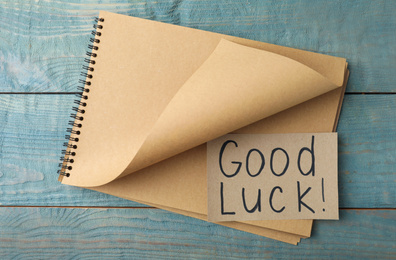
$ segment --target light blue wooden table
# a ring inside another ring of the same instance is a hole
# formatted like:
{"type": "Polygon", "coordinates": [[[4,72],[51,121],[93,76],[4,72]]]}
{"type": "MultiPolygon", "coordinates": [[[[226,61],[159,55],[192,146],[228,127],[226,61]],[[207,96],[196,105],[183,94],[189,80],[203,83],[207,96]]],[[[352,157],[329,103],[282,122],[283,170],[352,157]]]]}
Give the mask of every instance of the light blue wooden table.
{"type": "Polygon", "coordinates": [[[0,0],[0,259],[24,259],[134,258],[223,259],[237,258],[358,259],[370,258],[383,259],[396,259],[396,28],[396,1],[216,1],[202,0],[180,1],[156,1],[96,0],[48,1],[0,0]],[[100,9],[283,45],[346,58],[351,72],[339,124],[339,173],[340,221],[315,221],[311,238],[302,241],[298,247],[164,211],[92,191],[61,185],[57,180],[58,162],[83,60],[94,17],[100,9]]]}

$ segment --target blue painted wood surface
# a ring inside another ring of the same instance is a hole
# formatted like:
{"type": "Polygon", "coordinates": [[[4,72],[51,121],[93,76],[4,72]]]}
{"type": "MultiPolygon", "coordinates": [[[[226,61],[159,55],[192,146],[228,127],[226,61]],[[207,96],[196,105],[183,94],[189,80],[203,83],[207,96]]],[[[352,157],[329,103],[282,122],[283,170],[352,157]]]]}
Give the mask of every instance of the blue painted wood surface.
{"type": "Polygon", "coordinates": [[[350,65],[351,74],[347,91],[360,92],[396,91],[396,75],[394,71],[396,67],[396,36],[395,32],[396,22],[394,1],[301,1],[289,0],[280,2],[276,1],[250,1],[246,0],[228,1],[193,0],[189,1],[129,1],[125,0],[105,1],[52,1],[27,2],[23,0],[0,1],[0,60],[3,65],[0,68],[0,91],[44,92],[49,91],[76,91],[76,79],[79,74],[93,22],[94,16],[98,15],[98,10],[104,10],[211,31],[243,37],[266,42],[303,49],[346,58],[350,65]]]}
{"type": "Polygon", "coordinates": [[[21,208],[0,208],[0,258],[29,259],[78,259],[82,258],[95,259],[237,259],[356,259],[394,259],[396,252],[394,241],[396,210],[364,210],[358,211],[344,210],[340,211],[340,221],[315,221],[312,238],[304,240],[297,246],[292,245],[236,230],[156,209],[119,209],[21,208]]]}
{"type": "Polygon", "coordinates": [[[396,221],[396,122],[394,114],[396,108],[396,54],[396,6],[393,1],[247,1],[211,1],[207,0],[173,1],[147,1],[107,0],[41,1],[0,1],[0,94],[0,259],[91,258],[202,258],[206,259],[253,258],[313,258],[361,259],[366,258],[395,259],[396,221]],[[156,209],[96,192],[62,185],[57,180],[56,172],[66,127],[74,96],[65,92],[75,92],[94,17],[99,10],[105,10],[283,45],[347,58],[351,73],[344,102],[339,125],[339,185],[341,216],[340,221],[315,221],[312,238],[304,240],[298,247],[156,209]],[[24,92],[28,94],[5,94],[4,92],[24,92]],[[371,92],[383,94],[367,95],[371,92]]]}

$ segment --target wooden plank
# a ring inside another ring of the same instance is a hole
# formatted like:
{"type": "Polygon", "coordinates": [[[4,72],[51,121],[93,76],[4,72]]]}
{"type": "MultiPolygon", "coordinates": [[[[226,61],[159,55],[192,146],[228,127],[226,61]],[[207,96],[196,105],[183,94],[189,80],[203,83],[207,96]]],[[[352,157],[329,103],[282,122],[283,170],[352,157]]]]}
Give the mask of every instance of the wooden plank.
{"type": "Polygon", "coordinates": [[[337,130],[339,134],[339,183],[340,207],[364,208],[369,207],[379,208],[396,207],[396,118],[394,114],[396,110],[396,95],[347,95],[344,100],[339,123],[337,130]]]}
{"type": "Polygon", "coordinates": [[[255,0],[247,1],[220,2],[207,0],[179,1],[144,1],[140,2],[123,0],[112,1],[106,0],[102,1],[92,0],[84,4],[79,2],[62,1],[0,1],[0,92],[57,92],[62,91],[71,92],[75,91],[94,17],[101,9],[144,18],[248,38],[347,58],[351,72],[347,92],[396,92],[396,73],[396,49],[391,47],[396,41],[396,19],[395,15],[396,7],[392,1],[361,1],[357,4],[349,1],[318,1],[312,2],[288,0],[281,3],[255,0]]]}
{"type": "Polygon", "coordinates": [[[348,259],[352,258],[361,259],[394,259],[396,252],[394,241],[396,240],[396,210],[342,210],[339,221],[317,221],[314,225],[312,237],[304,240],[297,246],[291,245],[202,221],[155,209],[103,209],[39,208],[7,208],[0,208],[0,255],[2,259],[24,258],[37,259],[82,258],[88,257],[94,259],[101,258],[134,259],[138,258],[153,259],[167,259],[171,258],[186,259],[228,259],[233,258],[288,259],[292,256],[297,259],[348,259]]]}
{"type": "MultiPolygon", "coordinates": [[[[142,205],[95,192],[78,188],[62,185],[57,180],[57,173],[59,159],[73,101],[75,95],[0,95],[0,205],[59,206],[126,206],[133,207],[142,205]]],[[[396,203],[395,189],[396,133],[390,129],[396,129],[396,122],[392,111],[396,111],[396,95],[346,95],[338,128],[339,136],[339,183],[340,207],[367,208],[395,207],[396,203]]]]}

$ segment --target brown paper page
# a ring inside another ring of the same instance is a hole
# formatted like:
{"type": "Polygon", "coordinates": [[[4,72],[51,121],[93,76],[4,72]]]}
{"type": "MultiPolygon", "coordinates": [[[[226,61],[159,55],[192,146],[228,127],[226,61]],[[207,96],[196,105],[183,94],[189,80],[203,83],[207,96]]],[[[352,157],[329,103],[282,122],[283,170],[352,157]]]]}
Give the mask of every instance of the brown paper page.
{"type": "MultiPolygon", "coordinates": [[[[206,171],[202,171],[202,167],[206,167],[205,155],[206,151],[205,146],[200,146],[202,150],[197,149],[197,153],[191,153],[190,168],[194,172],[187,174],[184,165],[178,167],[176,155],[174,162],[167,160],[155,166],[149,167],[148,172],[142,172],[135,175],[131,175],[106,185],[93,188],[95,190],[160,208],[188,216],[206,220],[207,199],[206,194],[206,171]],[[171,166],[161,167],[168,162],[171,166]]],[[[338,89],[255,123],[240,129],[233,133],[269,133],[310,132],[327,132],[332,130],[339,112],[339,102],[344,92],[347,81],[347,73],[342,90],[338,89]]],[[[311,232],[312,220],[275,220],[273,221],[250,221],[221,223],[226,226],[289,243],[295,244],[299,241],[299,237],[309,237],[311,232]]],[[[189,156],[188,151],[180,155],[180,157],[189,156]]]]}
{"type": "Polygon", "coordinates": [[[298,62],[280,55],[265,51],[247,47],[222,39],[215,50],[199,69],[185,82],[167,106],[160,116],[134,158],[122,175],[130,173],[148,166],[186,150],[286,109],[339,87],[312,69],[298,62]]]}
{"type": "MultiPolygon", "coordinates": [[[[202,145],[173,157],[167,160],[147,168],[138,172],[132,176],[128,176],[104,186],[96,187],[95,190],[99,190],[116,196],[123,197],[123,194],[133,200],[173,207],[195,212],[206,213],[207,206],[206,203],[206,166],[206,145],[202,145]],[[192,201],[185,199],[186,194],[191,194],[192,201]],[[193,169],[194,174],[189,174],[186,169],[193,169]],[[187,162],[187,167],[185,168],[183,162],[187,162]],[[199,200],[204,198],[203,202],[199,200]]],[[[325,132],[332,131],[334,122],[339,112],[338,107],[339,97],[342,95],[343,89],[337,89],[319,97],[311,100],[233,132],[238,134],[251,133],[282,133],[325,132]]]]}
{"type": "MultiPolygon", "coordinates": [[[[206,220],[207,207],[206,158],[206,146],[202,145],[157,164],[103,186],[92,188],[95,190],[147,204],[189,216],[206,220]]],[[[338,113],[338,105],[343,89],[338,89],[306,102],[236,131],[234,133],[266,133],[311,132],[327,132],[333,129],[334,120],[338,113]]],[[[301,237],[309,237],[311,232],[312,220],[276,220],[272,221],[251,221],[222,223],[222,225],[269,237],[290,243],[290,233],[297,234],[301,237]],[[283,232],[277,233],[270,232],[266,233],[265,229],[278,230],[283,232]],[[271,236],[276,233],[276,237],[271,236]]]]}
{"type": "Polygon", "coordinates": [[[79,186],[89,186],[102,185],[114,179],[193,147],[199,144],[297,104],[341,85],[345,67],[345,59],[338,58],[212,33],[104,12],[99,15],[105,19],[95,61],[91,90],[78,144],[78,151],[68,178],[63,178],[62,183],[79,186]],[[280,74],[282,70],[274,70],[264,78],[272,84],[270,90],[274,91],[270,96],[257,73],[257,67],[261,75],[264,67],[246,66],[239,78],[233,72],[246,62],[253,61],[263,66],[268,60],[280,67],[285,66],[292,74],[280,74]],[[195,102],[205,101],[209,94],[209,100],[223,100],[206,113],[207,109],[195,102]],[[219,44],[222,38],[247,46],[268,51],[261,51],[226,42],[219,44]],[[236,106],[226,100],[234,98],[238,94],[244,97],[236,106]],[[231,79],[216,71],[225,71],[235,77],[231,79]],[[243,55],[232,56],[234,49],[239,49],[243,55]],[[286,75],[294,75],[295,79],[289,83],[289,77],[279,80],[286,75]],[[218,126],[225,114],[228,118],[225,123],[218,126]],[[239,91],[233,82],[244,84],[239,91]],[[251,78],[242,77],[249,71],[251,78]],[[298,75],[307,75],[308,81],[298,75]],[[196,93],[201,99],[196,99],[192,95],[196,93]],[[225,87],[214,88],[220,83],[225,87]],[[230,119],[234,112],[239,115],[230,119]],[[268,105],[261,100],[270,101],[268,105]],[[227,58],[233,61],[225,63],[227,58]],[[205,115],[200,120],[198,115],[205,115]],[[281,88],[273,87],[280,84],[281,88]],[[186,109],[186,114],[180,113],[186,109]],[[214,124],[205,127],[210,122],[214,124]],[[190,129],[196,130],[191,134],[190,129]]]}

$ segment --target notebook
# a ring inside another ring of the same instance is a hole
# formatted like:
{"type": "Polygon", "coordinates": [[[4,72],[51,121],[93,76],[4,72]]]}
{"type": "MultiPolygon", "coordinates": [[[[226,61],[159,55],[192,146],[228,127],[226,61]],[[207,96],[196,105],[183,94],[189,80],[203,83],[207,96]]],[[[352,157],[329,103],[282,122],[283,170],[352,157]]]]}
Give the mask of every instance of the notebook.
{"type": "MultiPolygon", "coordinates": [[[[84,69],[80,96],[72,114],[75,120],[71,121],[59,174],[59,180],[64,184],[91,189],[203,220],[207,220],[206,142],[228,133],[273,133],[326,132],[335,131],[348,75],[346,59],[230,36],[101,11],[94,31],[84,69]]],[[[233,228],[294,244],[311,234],[312,220],[272,220],[264,221],[226,222],[220,224],[233,228]]]]}

